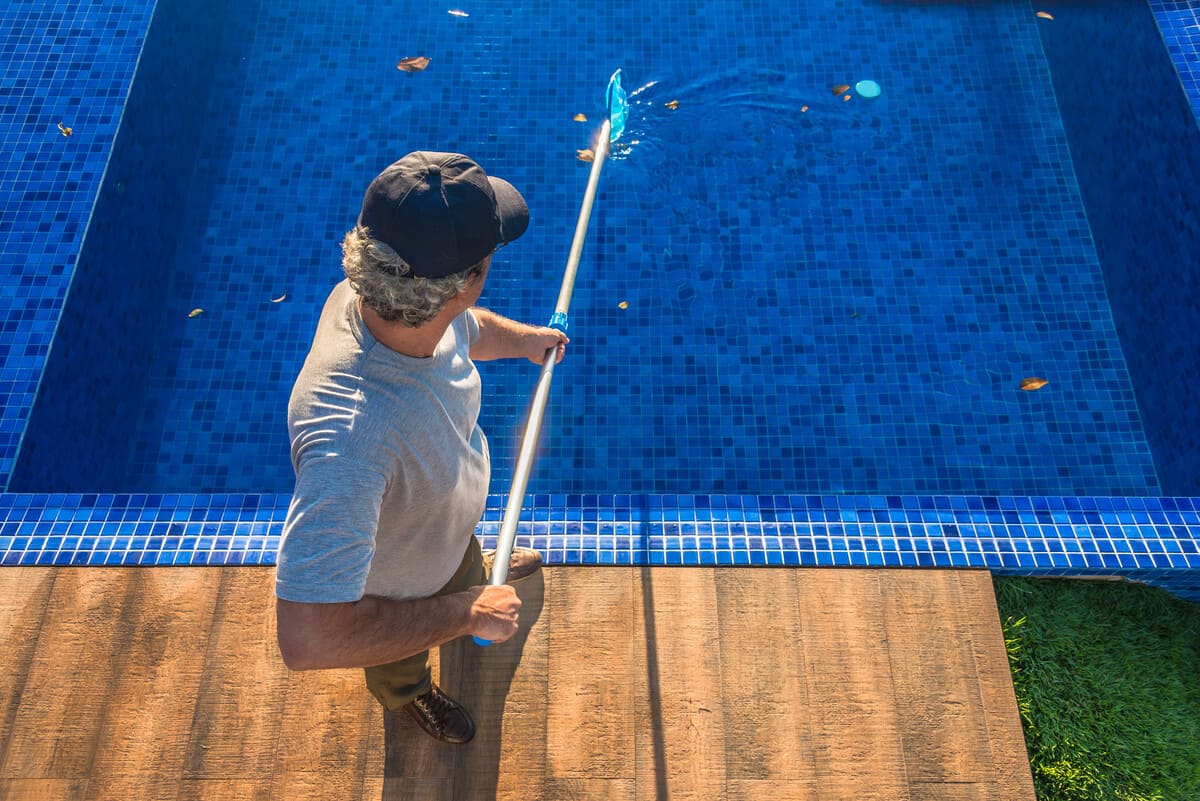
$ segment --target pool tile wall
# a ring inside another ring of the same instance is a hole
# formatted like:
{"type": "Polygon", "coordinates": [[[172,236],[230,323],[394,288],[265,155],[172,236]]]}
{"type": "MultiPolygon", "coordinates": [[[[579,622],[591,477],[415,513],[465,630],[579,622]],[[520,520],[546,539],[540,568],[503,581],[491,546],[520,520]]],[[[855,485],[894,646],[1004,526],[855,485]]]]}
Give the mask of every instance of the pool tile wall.
{"type": "Polygon", "coordinates": [[[166,302],[174,248],[180,242],[187,208],[206,206],[205,184],[190,181],[202,145],[198,136],[210,89],[208,81],[225,17],[224,0],[189,3],[178,0],[158,0],[137,68],[139,76],[155,76],[155,80],[134,80],[124,107],[123,117],[88,226],[88,246],[80,253],[41,385],[67,388],[65,401],[48,391],[38,394],[26,432],[22,453],[8,485],[14,491],[81,486],[104,489],[102,476],[130,476],[118,455],[137,454],[136,444],[159,441],[164,435],[160,414],[145,393],[129,390],[142,384],[150,354],[173,333],[152,310],[166,302]],[[74,443],[70,458],[62,458],[65,443],[74,443]]]}
{"type": "MultiPolygon", "coordinates": [[[[629,138],[645,138],[606,170],[573,309],[575,341],[561,372],[533,487],[580,492],[959,492],[1093,494],[1159,493],[1038,38],[1039,21],[1020,0],[981,4],[859,4],[860,25],[842,25],[845,4],[792,2],[782,14],[766,6],[708,0],[662,32],[639,15],[605,8],[606,24],[582,29],[556,4],[476,0],[467,19],[419,4],[403,7],[376,0],[341,9],[312,2],[249,1],[229,18],[211,79],[214,89],[193,182],[212,197],[182,213],[165,304],[130,304],[120,317],[167,331],[131,389],[146,396],[133,436],[76,441],[88,464],[45,484],[61,490],[284,491],[292,486],[281,409],[311,337],[316,312],[338,274],[337,246],[371,174],[409,147],[462,147],[528,192],[537,226],[499,257],[483,302],[518,319],[545,319],[586,173],[572,146],[586,143],[588,127],[570,121],[574,111],[594,112],[611,60],[630,67],[629,82],[661,80],[636,96],[629,138]],[[886,80],[887,91],[875,100],[830,95],[829,84],[866,71],[886,80]],[[395,70],[396,48],[426,51],[435,65],[417,77],[395,70]],[[401,42],[361,33],[396,14],[406,18],[401,42]],[[712,21],[741,8],[743,29],[734,37],[712,21]],[[1026,374],[1049,377],[1048,390],[1025,394],[1016,385],[1026,374]],[[730,57],[717,65],[706,54],[724,46],[730,57]]],[[[494,444],[493,492],[503,492],[531,382],[528,364],[481,364],[489,399],[480,417],[494,444]]],[[[87,393],[87,372],[64,366],[61,385],[46,379],[22,457],[30,474],[54,476],[60,419],[87,421],[74,399],[87,393]]],[[[87,337],[90,317],[67,314],[59,331],[60,344],[87,337]]],[[[197,68],[210,43],[196,36],[179,60],[197,68]]],[[[162,124],[144,115],[126,119],[152,141],[162,124]]],[[[144,70],[142,77],[170,93],[170,71],[144,70]]],[[[94,225],[84,251],[113,251],[94,225]]],[[[96,403],[100,416],[126,419],[125,410],[96,403]]]]}
{"type": "Polygon", "coordinates": [[[56,0],[10,0],[0,7],[0,479],[7,486],[88,222],[113,143],[154,5],[153,0],[56,0]]]}
{"type": "MultiPolygon", "coordinates": [[[[1200,124],[1176,76],[1176,65],[1182,74],[1186,61],[1172,63],[1161,55],[1160,33],[1147,6],[1122,0],[1047,0],[1039,4],[1055,17],[1039,28],[1108,293],[1109,300],[1161,486],[1164,494],[1200,495],[1200,302],[1200,124]]],[[[1200,42],[1199,29],[1191,32],[1192,42],[1200,42]]]]}
{"type": "Polygon", "coordinates": [[[1149,0],[1149,6],[1154,14],[1164,42],[1171,56],[1189,99],[1195,119],[1200,125],[1200,0],[1149,0]]]}
{"type": "MultiPolygon", "coordinates": [[[[1118,574],[1154,582],[1184,596],[1200,601],[1198,498],[887,496],[580,496],[533,496],[527,506],[522,539],[546,550],[550,564],[779,564],[980,567],[1020,574],[1118,574]]],[[[0,476],[9,476],[108,155],[152,8],[152,2],[35,2],[16,0],[0,10],[0,54],[3,58],[0,111],[0,330],[0,476]],[[58,122],[74,129],[70,138],[59,133],[58,122]]],[[[270,564],[288,500],[285,495],[43,494],[0,494],[0,564],[270,564]]],[[[1160,23],[1180,17],[1163,31],[1195,109],[1198,95],[1192,66],[1200,29],[1173,12],[1194,10],[1194,3],[1153,2],[1160,23]]],[[[478,532],[487,544],[495,536],[504,498],[492,497],[478,532]]]]}

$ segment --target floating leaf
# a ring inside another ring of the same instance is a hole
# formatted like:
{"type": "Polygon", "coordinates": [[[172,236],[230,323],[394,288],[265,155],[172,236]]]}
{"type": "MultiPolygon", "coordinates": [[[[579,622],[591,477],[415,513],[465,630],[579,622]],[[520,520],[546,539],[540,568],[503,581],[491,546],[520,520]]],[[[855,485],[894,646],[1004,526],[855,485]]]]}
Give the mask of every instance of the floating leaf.
{"type": "Polygon", "coordinates": [[[1020,389],[1026,391],[1035,391],[1040,389],[1048,384],[1048,381],[1039,377],[1030,377],[1022,380],[1020,384],[1020,389]]]}
{"type": "Polygon", "coordinates": [[[583,150],[577,150],[577,159],[586,162],[593,162],[595,154],[591,149],[585,149],[583,150]]]}
{"type": "Polygon", "coordinates": [[[678,108],[679,104],[678,100],[672,100],[665,104],[669,109],[675,110],[678,108]]]}
{"type": "Polygon", "coordinates": [[[805,105],[803,105],[800,109],[802,113],[808,112],[809,106],[805,105]]]}
{"type": "Polygon", "coordinates": [[[199,308],[195,308],[189,312],[188,317],[193,318],[198,316],[203,313],[203,309],[199,308]]]}
{"type": "Polygon", "coordinates": [[[468,13],[462,10],[458,9],[452,9],[447,12],[451,15],[457,17],[467,17],[470,15],[468,13]]]}
{"type": "Polygon", "coordinates": [[[622,301],[618,303],[618,307],[623,310],[628,309],[629,305],[630,304],[626,301],[622,301]]]}
{"type": "Polygon", "coordinates": [[[847,84],[843,84],[841,85],[837,85],[832,88],[832,93],[835,95],[841,95],[847,92],[851,87],[847,84]]]}
{"type": "Polygon", "coordinates": [[[278,297],[279,298],[274,298],[269,301],[272,303],[279,303],[283,301],[287,298],[287,294],[285,293],[278,297]]]}
{"type": "Polygon", "coordinates": [[[586,115],[580,113],[573,116],[573,121],[578,122],[586,122],[587,119],[586,115]]]}
{"type": "Polygon", "coordinates": [[[1049,20],[1053,20],[1054,18],[1049,12],[1040,11],[1035,15],[1040,18],[1049,20]]]}
{"type": "Polygon", "coordinates": [[[430,63],[430,59],[426,57],[420,56],[418,57],[410,57],[400,60],[397,65],[397,69],[410,73],[422,71],[427,68],[430,63]]]}
{"type": "Polygon", "coordinates": [[[71,127],[64,126],[63,122],[59,122],[57,127],[64,137],[68,137],[72,135],[73,131],[71,127]]]}
{"type": "Polygon", "coordinates": [[[850,101],[852,96],[850,94],[846,94],[842,99],[844,100],[842,101],[850,101]]]}

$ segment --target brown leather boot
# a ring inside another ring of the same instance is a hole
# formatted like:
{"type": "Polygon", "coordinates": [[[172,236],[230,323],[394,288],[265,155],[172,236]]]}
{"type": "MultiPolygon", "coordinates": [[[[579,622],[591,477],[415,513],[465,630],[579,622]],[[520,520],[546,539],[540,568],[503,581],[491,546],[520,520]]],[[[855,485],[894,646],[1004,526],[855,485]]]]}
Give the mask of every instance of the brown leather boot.
{"type": "MultiPolygon", "coordinates": [[[[514,546],[510,560],[506,583],[511,585],[531,576],[541,568],[542,562],[542,555],[536,550],[514,546]]],[[[483,551],[483,561],[486,572],[490,577],[495,558],[495,550],[491,549],[483,551]]]]}
{"type": "Polygon", "coordinates": [[[458,703],[444,694],[435,683],[430,691],[414,699],[403,708],[418,724],[429,735],[440,741],[453,744],[463,744],[469,742],[475,734],[475,724],[467,710],[458,703]]]}

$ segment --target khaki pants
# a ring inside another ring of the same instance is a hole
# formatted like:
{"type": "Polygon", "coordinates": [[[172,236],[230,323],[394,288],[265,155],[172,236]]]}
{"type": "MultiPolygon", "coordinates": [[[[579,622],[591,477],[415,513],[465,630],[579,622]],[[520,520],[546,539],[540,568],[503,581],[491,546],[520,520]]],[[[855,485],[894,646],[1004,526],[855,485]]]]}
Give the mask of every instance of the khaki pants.
{"type": "MultiPolygon", "coordinates": [[[[367,687],[385,708],[392,710],[398,709],[431,689],[432,679],[428,661],[428,650],[402,660],[364,669],[367,687]]],[[[486,583],[487,577],[485,573],[480,545],[477,537],[471,536],[464,558],[453,577],[434,596],[446,595],[486,583]]]]}

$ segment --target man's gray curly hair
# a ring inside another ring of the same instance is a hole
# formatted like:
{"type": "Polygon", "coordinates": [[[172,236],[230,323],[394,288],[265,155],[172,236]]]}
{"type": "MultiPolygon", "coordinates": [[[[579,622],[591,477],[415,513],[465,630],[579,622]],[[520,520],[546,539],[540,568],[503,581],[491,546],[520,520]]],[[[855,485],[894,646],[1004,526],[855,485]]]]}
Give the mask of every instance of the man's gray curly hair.
{"type": "Polygon", "coordinates": [[[352,287],[365,303],[387,321],[399,321],[409,327],[417,327],[433,320],[448,301],[464,290],[471,280],[482,272],[491,258],[491,253],[481,261],[461,272],[434,279],[412,275],[410,268],[389,245],[371,238],[369,229],[359,225],[347,232],[342,242],[343,270],[352,287]]]}

